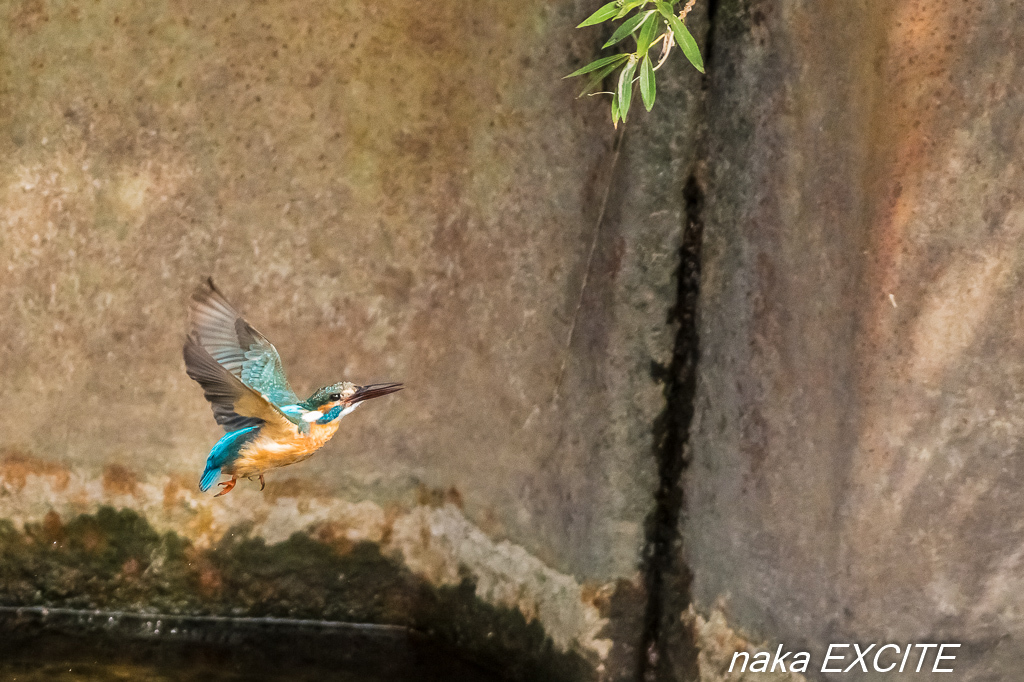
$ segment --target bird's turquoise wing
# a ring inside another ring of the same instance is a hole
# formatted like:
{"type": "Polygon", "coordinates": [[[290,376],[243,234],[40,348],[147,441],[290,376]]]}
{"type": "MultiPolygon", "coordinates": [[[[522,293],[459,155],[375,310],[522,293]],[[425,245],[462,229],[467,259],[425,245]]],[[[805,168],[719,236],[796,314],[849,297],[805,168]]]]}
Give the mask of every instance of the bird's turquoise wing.
{"type": "Polygon", "coordinates": [[[272,343],[240,316],[214,285],[211,279],[193,295],[190,307],[190,338],[194,337],[210,356],[247,386],[256,391],[278,406],[297,404],[299,400],[287,381],[279,355],[272,343]]]}
{"type": "Polygon", "coordinates": [[[277,405],[243,382],[222,364],[217,362],[193,334],[187,338],[184,348],[184,358],[188,375],[202,386],[206,399],[211,403],[216,421],[228,432],[232,432],[257,427],[269,436],[286,438],[294,434],[296,426],[307,426],[298,418],[287,414],[277,405]]]}

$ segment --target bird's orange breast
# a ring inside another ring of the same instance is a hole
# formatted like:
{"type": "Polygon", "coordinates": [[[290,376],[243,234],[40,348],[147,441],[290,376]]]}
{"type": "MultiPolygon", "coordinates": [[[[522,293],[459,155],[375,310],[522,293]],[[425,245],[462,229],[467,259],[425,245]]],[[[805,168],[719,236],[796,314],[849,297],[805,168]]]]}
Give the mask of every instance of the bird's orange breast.
{"type": "Polygon", "coordinates": [[[338,430],[339,419],[327,424],[311,424],[309,434],[302,434],[294,424],[288,433],[277,433],[272,437],[263,434],[241,448],[238,459],[232,464],[230,472],[224,468],[223,472],[240,477],[256,476],[272,469],[290,465],[308,458],[325,444],[338,430]]]}

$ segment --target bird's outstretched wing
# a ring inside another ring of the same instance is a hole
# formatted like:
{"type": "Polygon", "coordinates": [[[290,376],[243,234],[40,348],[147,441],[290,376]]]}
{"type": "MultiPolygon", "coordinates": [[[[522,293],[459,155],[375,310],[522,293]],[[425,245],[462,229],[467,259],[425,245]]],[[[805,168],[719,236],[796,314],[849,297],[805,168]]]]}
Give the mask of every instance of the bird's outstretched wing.
{"type": "Polygon", "coordinates": [[[187,338],[184,348],[184,358],[188,375],[203,387],[206,399],[211,403],[216,421],[229,432],[253,426],[263,426],[271,437],[293,431],[295,422],[264,396],[243,382],[214,359],[202,344],[196,334],[192,334],[187,338]]]}
{"type": "Polygon", "coordinates": [[[278,406],[297,404],[299,400],[287,381],[279,354],[271,342],[242,318],[209,279],[192,297],[190,308],[190,322],[189,339],[193,338],[213,359],[244,384],[278,406]]]}

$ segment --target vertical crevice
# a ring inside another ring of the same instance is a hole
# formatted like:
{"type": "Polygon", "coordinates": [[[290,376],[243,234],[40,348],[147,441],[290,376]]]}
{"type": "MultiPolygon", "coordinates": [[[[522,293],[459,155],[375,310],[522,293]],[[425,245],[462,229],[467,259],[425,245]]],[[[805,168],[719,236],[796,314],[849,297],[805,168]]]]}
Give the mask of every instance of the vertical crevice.
{"type": "MultiPolygon", "coordinates": [[[[696,682],[699,678],[697,645],[692,628],[680,618],[690,608],[692,575],[683,555],[682,523],[685,516],[685,492],[686,474],[690,461],[690,431],[695,411],[699,349],[697,318],[701,272],[701,249],[704,229],[705,193],[701,178],[706,160],[707,110],[713,80],[708,74],[702,81],[703,100],[699,110],[703,119],[693,142],[697,151],[690,171],[683,186],[683,231],[676,277],[677,288],[675,304],[669,313],[668,324],[678,325],[671,359],[667,365],[652,364],[652,377],[663,385],[666,407],[653,426],[653,453],[657,463],[658,483],[653,509],[647,520],[643,572],[647,599],[644,617],[637,679],[643,682],[696,682]]],[[[720,0],[707,0],[707,26],[704,50],[705,65],[710,75],[715,51],[714,39],[720,0]]]]}
{"type": "Polygon", "coordinates": [[[669,323],[678,325],[672,357],[668,365],[652,365],[652,375],[663,384],[667,406],[654,424],[654,449],[659,475],[654,508],[647,521],[644,573],[647,600],[639,665],[639,679],[645,682],[688,682],[697,678],[696,650],[692,637],[683,631],[678,617],[690,604],[691,573],[683,561],[680,527],[684,506],[684,476],[689,460],[688,446],[690,426],[693,418],[698,351],[697,307],[700,283],[700,261],[703,226],[704,193],[695,174],[690,174],[683,191],[685,209],[683,238],[679,253],[676,303],[670,313],[669,323]]]}
{"type": "MultiPolygon", "coordinates": [[[[714,52],[715,31],[711,29],[715,26],[719,7],[719,0],[707,0],[707,8],[709,29],[706,35],[704,53],[706,71],[710,67],[714,52]]],[[[709,79],[705,78],[705,86],[708,85],[709,79]]]]}
{"type": "Polygon", "coordinates": [[[704,227],[705,192],[699,176],[706,159],[707,112],[712,84],[711,72],[716,50],[715,37],[720,0],[707,0],[707,30],[704,47],[704,60],[708,75],[703,78],[701,114],[704,119],[693,142],[698,152],[683,188],[683,232],[677,272],[677,298],[667,323],[678,325],[672,357],[668,365],[652,365],[652,377],[663,384],[666,403],[664,411],[654,424],[654,450],[659,476],[653,512],[648,516],[643,570],[647,600],[644,619],[637,679],[643,682],[695,682],[699,677],[695,635],[680,616],[690,607],[692,575],[683,555],[682,523],[685,513],[685,478],[690,459],[690,430],[694,415],[699,345],[697,311],[700,290],[701,250],[704,227]]]}

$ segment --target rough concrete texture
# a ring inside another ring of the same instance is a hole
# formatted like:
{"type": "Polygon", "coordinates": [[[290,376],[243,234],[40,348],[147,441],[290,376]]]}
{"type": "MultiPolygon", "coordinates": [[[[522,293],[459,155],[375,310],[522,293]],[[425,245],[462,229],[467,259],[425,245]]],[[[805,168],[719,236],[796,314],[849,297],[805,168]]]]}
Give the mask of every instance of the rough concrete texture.
{"type": "MultiPolygon", "coordinates": [[[[762,652],[775,653],[763,647],[754,646],[750,641],[729,627],[725,614],[718,608],[713,609],[707,618],[690,608],[682,615],[681,620],[692,633],[699,651],[698,658],[699,682],[805,682],[806,678],[801,673],[774,671],[760,672],[744,671],[741,665],[734,661],[736,652],[745,652],[752,657],[762,652]]],[[[792,665],[794,657],[790,655],[785,663],[792,665]]]]}
{"type": "MultiPolygon", "coordinates": [[[[186,297],[209,274],[249,319],[275,343],[300,394],[339,379],[405,381],[407,390],[354,413],[321,455],[269,478],[265,496],[244,491],[192,508],[192,493],[170,500],[177,530],[236,513],[267,519],[261,527],[272,536],[281,507],[370,501],[379,509],[416,507],[418,490],[442,490],[494,547],[515,547],[562,583],[599,593],[616,580],[636,581],[656,479],[649,426],[665,404],[648,368],[671,354],[672,329],[663,322],[672,303],[681,198],[676,191],[689,123],[639,147],[657,151],[656,158],[624,153],[613,173],[644,180],[619,194],[602,230],[596,229],[615,158],[606,101],[575,98],[577,84],[560,78],[594,55],[598,34],[573,29],[593,3],[433,3],[428,11],[372,2],[82,2],[0,1],[0,336],[0,441],[16,478],[25,455],[56,477],[54,497],[14,496],[5,505],[10,517],[39,517],[47,504],[123,504],[148,511],[163,483],[190,490],[219,432],[197,386],[185,376],[180,358],[186,297]]],[[[593,606],[580,602],[551,616],[555,640],[595,651],[593,606]]],[[[639,109],[629,125],[642,139],[645,117],[639,109]]],[[[672,86],[662,80],[664,102],[673,103],[672,86]]]]}
{"type": "Polygon", "coordinates": [[[1023,421],[1024,339],[1019,289],[1024,276],[1020,245],[1024,222],[1021,176],[1024,59],[1020,55],[1024,9],[1021,3],[892,2],[818,3],[784,1],[720,3],[711,59],[709,171],[700,321],[702,358],[685,531],[698,608],[706,612],[722,598],[731,624],[770,642],[813,649],[817,661],[829,642],[960,642],[957,680],[1018,679],[1024,654],[1024,572],[1023,421]]]}

